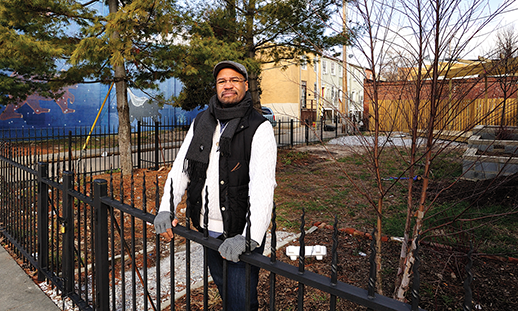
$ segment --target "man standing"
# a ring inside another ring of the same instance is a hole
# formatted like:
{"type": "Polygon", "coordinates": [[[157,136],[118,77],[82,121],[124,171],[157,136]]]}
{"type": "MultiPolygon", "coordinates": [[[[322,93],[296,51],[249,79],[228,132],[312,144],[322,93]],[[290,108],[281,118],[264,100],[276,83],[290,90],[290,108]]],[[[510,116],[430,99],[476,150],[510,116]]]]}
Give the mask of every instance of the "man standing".
{"type": "MultiPolygon", "coordinates": [[[[248,202],[250,202],[250,247],[253,252],[263,253],[265,237],[270,221],[273,203],[277,149],[272,125],[262,115],[253,108],[251,95],[248,91],[248,76],[246,68],[242,64],[232,61],[222,61],[214,67],[213,74],[216,80],[216,95],[210,99],[208,109],[198,114],[190,128],[168,175],[159,211],[154,221],[156,232],[161,234],[168,241],[173,237],[172,226],[177,226],[178,220],[170,214],[170,188],[172,183],[175,210],[187,190],[187,205],[193,226],[202,231],[204,215],[208,213],[208,227],[210,236],[224,240],[217,252],[208,248],[209,266],[212,277],[221,294],[223,283],[223,260],[228,260],[227,303],[229,310],[245,310],[246,282],[245,264],[239,261],[239,256],[245,251],[248,202]],[[206,190],[208,194],[208,210],[205,210],[206,190]]],[[[259,268],[252,266],[251,285],[251,310],[258,310],[257,289],[259,268]]]]}

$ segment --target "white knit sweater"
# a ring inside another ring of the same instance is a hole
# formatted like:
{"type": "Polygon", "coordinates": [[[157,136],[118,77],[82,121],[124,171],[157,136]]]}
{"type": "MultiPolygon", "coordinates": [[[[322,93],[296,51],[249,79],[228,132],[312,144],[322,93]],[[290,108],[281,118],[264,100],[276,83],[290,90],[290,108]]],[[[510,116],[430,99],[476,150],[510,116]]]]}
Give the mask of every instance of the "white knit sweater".
{"type": "MultiPolygon", "coordinates": [[[[274,190],[276,186],[275,175],[277,149],[273,129],[269,121],[265,121],[257,128],[252,141],[249,168],[250,181],[249,186],[250,205],[251,239],[260,244],[268,228],[271,218],[274,190]]],[[[205,190],[207,186],[209,198],[209,219],[208,226],[210,231],[223,233],[223,225],[221,213],[219,207],[220,203],[219,198],[219,145],[221,125],[218,123],[213,136],[213,140],[207,172],[207,178],[202,195],[202,211],[200,217],[200,224],[203,224],[205,201],[205,190]]],[[[184,168],[185,157],[193,136],[193,122],[177,155],[166,181],[159,211],[170,211],[170,193],[171,181],[173,185],[174,207],[175,212],[185,192],[189,180],[184,168]]],[[[245,235],[246,227],[242,234],[245,235]]]]}

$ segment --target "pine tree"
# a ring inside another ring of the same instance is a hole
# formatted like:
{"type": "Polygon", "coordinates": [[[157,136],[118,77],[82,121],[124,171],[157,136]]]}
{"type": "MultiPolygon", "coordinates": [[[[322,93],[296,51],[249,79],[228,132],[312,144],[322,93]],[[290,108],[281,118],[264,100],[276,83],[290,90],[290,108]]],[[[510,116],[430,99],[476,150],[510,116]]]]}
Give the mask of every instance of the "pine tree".
{"type": "Polygon", "coordinates": [[[119,142],[122,170],[124,174],[130,174],[132,169],[129,110],[127,101],[126,90],[128,86],[144,89],[157,88],[157,83],[171,77],[171,72],[176,60],[170,59],[173,42],[181,28],[183,17],[179,12],[174,1],[162,0],[100,0],[84,1],[62,0],[3,0],[0,5],[0,105],[17,102],[36,92],[44,96],[58,98],[62,87],[73,84],[98,82],[106,84],[116,83],[117,105],[119,117],[119,142]]]}
{"type": "Polygon", "coordinates": [[[342,27],[332,32],[328,26],[333,16],[338,17],[343,1],[327,0],[308,1],[304,0],[280,0],[268,1],[248,0],[244,1],[224,0],[216,3],[190,9],[190,13],[198,22],[188,28],[189,46],[185,46],[185,53],[188,57],[181,59],[176,74],[185,86],[176,103],[187,109],[205,105],[213,91],[212,67],[218,62],[227,59],[240,61],[245,64],[249,72],[249,88],[256,108],[260,107],[260,84],[259,79],[261,64],[269,62],[277,62],[287,59],[294,60],[302,59],[306,52],[321,54],[329,48],[342,44],[348,44],[352,32],[344,32],[342,27]]]}

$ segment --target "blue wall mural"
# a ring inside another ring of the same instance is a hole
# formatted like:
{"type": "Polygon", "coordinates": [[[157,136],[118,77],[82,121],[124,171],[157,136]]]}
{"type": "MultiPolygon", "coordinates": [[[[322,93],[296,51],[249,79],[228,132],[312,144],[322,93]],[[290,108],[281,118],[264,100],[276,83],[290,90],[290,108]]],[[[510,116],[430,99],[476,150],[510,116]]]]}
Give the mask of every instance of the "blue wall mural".
{"type": "MultiPolygon", "coordinates": [[[[40,129],[62,127],[88,127],[92,126],[105,98],[108,93],[109,86],[98,83],[92,84],[80,84],[67,87],[63,96],[56,101],[34,94],[21,103],[0,107],[0,129],[40,129]]],[[[134,97],[145,101],[138,104],[128,96],[132,126],[136,126],[137,120],[144,122],[152,122],[156,120],[169,124],[174,123],[181,123],[192,120],[200,110],[187,111],[167,105],[161,107],[152,99],[153,94],[143,92],[139,90],[130,90],[134,97]]],[[[97,120],[96,126],[111,128],[118,128],[118,119],[114,86],[97,120]]],[[[170,79],[160,84],[160,92],[167,98],[178,94],[182,87],[180,82],[175,79],[170,79]]]]}

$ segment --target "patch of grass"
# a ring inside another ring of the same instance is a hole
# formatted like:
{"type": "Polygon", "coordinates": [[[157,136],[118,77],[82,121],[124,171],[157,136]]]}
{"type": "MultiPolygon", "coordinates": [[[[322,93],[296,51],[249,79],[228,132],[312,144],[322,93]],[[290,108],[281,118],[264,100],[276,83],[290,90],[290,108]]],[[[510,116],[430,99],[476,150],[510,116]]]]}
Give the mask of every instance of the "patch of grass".
{"type": "Polygon", "coordinates": [[[472,206],[465,202],[458,204],[445,204],[436,206],[432,212],[437,213],[428,221],[424,224],[429,228],[451,221],[461,213],[463,221],[454,223],[439,230],[444,233],[449,233],[453,235],[443,237],[444,243],[459,244],[468,244],[467,239],[474,240],[478,251],[493,254],[517,254],[518,250],[517,246],[518,240],[516,226],[518,222],[518,215],[508,215],[504,217],[494,218],[490,216],[505,212],[505,208],[493,205],[476,206],[472,206]],[[468,236],[455,234],[459,232],[467,232],[468,236]]]}
{"type": "Polygon", "coordinates": [[[338,158],[336,162],[350,164],[360,166],[364,165],[364,161],[362,157],[354,156],[349,156],[347,157],[338,158]]]}
{"type": "Polygon", "coordinates": [[[399,237],[403,236],[405,223],[406,221],[406,213],[402,212],[397,212],[399,213],[394,213],[389,217],[384,219],[383,222],[383,226],[384,234],[390,236],[399,237]]]}
{"type": "Polygon", "coordinates": [[[105,171],[105,174],[120,173],[122,170],[119,168],[115,169],[110,169],[105,171]]]}
{"type": "Polygon", "coordinates": [[[289,201],[291,202],[286,202],[281,205],[283,206],[277,206],[278,208],[281,207],[282,209],[282,213],[289,213],[289,211],[294,211],[294,210],[298,211],[302,211],[302,206],[299,202],[289,201]]]}
{"type": "Polygon", "coordinates": [[[308,159],[309,155],[310,154],[306,151],[307,152],[301,152],[291,151],[281,156],[280,161],[282,163],[286,165],[291,165],[299,161],[308,159]]]}
{"type": "MultiPolygon", "coordinates": [[[[319,156],[305,152],[290,151],[280,155],[281,162],[291,164],[284,166],[284,170],[278,172],[279,184],[275,198],[283,203],[285,226],[298,230],[302,208],[306,209],[306,222],[323,221],[331,223],[336,213],[342,226],[349,226],[361,230],[370,232],[376,224],[376,212],[369,203],[369,199],[376,204],[378,197],[378,188],[368,156],[353,154],[338,158],[339,167],[351,177],[351,181],[337,169],[337,162],[314,160],[319,156]],[[282,197],[276,196],[282,190],[282,197]],[[368,198],[361,193],[367,193],[368,198]],[[297,165],[303,163],[308,165],[297,165]]],[[[435,242],[446,244],[467,246],[472,240],[477,252],[505,253],[517,256],[518,234],[518,215],[509,215],[497,219],[483,217],[505,213],[505,207],[485,205],[478,208],[475,204],[467,211],[463,211],[471,203],[448,203],[439,200],[432,205],[427,213],[422,230],[426,230],[443,225],[454,219],[459,220],[455,224],[428,231],[426,235],[432,235],[435,242]],[[468,219],[479,219],[472,222],[468,219]]],[[[407,180],[392,181],[383,181],[383,188],[391,191],[385,195],[383,205],[383,234],[393,236],[402,236],[406,219],[408,187],[407,180]]],[[[437,193],[437,186],[447,185],[462,173],[462,149],[445,151],[434,158],[432,164],[431,185],[436,187],[430,193],[437,193]]],[[[379,158],[382,170],[382,177],[399,176],[408,177],[408,151],[402,148],[398,150],[385,148],[379,158]]],[[[416,181],[414,185],[414,204],[418,203],[422,182],[416,181]]],[[[422,152],[416,156],[419,160],[415,174],[423,174],[422,152]]]]}
{"type": "Polygon", "coordinates": [[[303,205],[306,212],[320,212],[325,210],[327,208],[318,201],[308,201],[310,202],[305,202],[303,205]]]}
{"type": "Polygon", "coordinates": [[[284,230],[288,230],[294,232],[298,231],[300,228],[300,222],[291,220],[286,218],[281,215],[277,215],[277,224],[278,228],[282,228],[284,230]]]}
{"type": "Polygon", "coordinates": [[[312,297],[313,300],[319,302],[324,302],[328,300],[328,295],[318,294],[313,294],[312,297]]]}
{"type": "Polygon", "coordinates": [[[385,265],[383,269],[382,268],[381,273],[385,279],[385,277],[389,277],[395,274],[396,273],[396,269],[395,267],[387,266],[385,265]]]}
{"type": "Polygon", "coordinates": [[[371,179],[371,174],[367,172],[366,172],[359,174],[358,178],[363,181],[366,181],[371,179]]]}
{"type": "Polygon", "coordinates": [[[455,304],[455,300],[454,297],[447,295],[440,295],[440,297],[444,302],[444,304],[450,306],[455,304]]]}
{"type": "Polygon", "coordinates": [[[461,176],[462,172],[462,155],[458,155],[455,153],[442,153],[435,158],[432,163],[431,172],[431,177],[434,179],[452,179],[461,176]]]}

